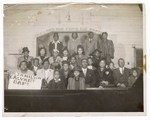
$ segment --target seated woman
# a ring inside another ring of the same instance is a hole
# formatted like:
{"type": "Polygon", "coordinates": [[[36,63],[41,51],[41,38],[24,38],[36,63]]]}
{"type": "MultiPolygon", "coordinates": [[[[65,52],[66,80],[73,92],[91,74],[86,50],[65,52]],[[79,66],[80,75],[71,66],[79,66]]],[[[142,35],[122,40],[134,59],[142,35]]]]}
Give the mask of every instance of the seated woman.
{"type": "Polygon", "coordinates": [[[70,57],[68,49],[66,48],[65,47],[62,51],[62,61],[69,61],[69,55],[70,57]]]}
{"type": "MultiPolygon", "coordinates": [[[[26,61],[21,61],[19,65],[19,70],[15,71],[17,72],[30,75],[34,75],[34,73],[30,70],[29,70],[27,66],[28,66],[28,62],[26,61]]],[[[11,74],[12,74],[12,73],[11,72],[11,74]]]]}
{"type": "Polygon", "coordinates": [[[108,84],[113,84],[114,83],[113,74],[113,73],[110,69],[106,68],[106,62],[103,58],[102,60],[100,60],[99,64],[99,68],[97,70],[97,81],[96,86],[99,87],[104,87],[110,85],[108,84]]]}
{"type": "Polygon", "coordinates": [[[76,68],[77,64],[77,63],[75,55],[73,55],[72,57],[71,55],[70,62],[70,70],[73,70],[75,66],[76,68]]]}
{"type": "Polygon", "coordinates": [[[80,76],[81,70],[82,69],[78,66],[76,66],[73,70],[73,76],[68,79],[68,84],[67,89],[70,90],[84,90],[85,88],[85,79],[84,78],[80,76]]]}
{"type": "Polygon", "coordinates": [[[52,81],[53,77],[53,72],[55,71],[49,68],[50,64],[49,66],[49,61],[46,59],[45,59],[42,64],[43,68],[38,70],[37,71],[37,76],[42,78],[43,82],[42,83],[42,88],[47,88],[47,86],[51,79],[52,81]]]}
{"type": "Polygon", "coordinates": [[[39,67],[42,68],[42,64],[44,60],[49,58],[47,55],[47,51],[45,47],[43,47],[39,49],[39,56],[37,57],[39,60],[39,67]]]}
{"type": "Polygon", "coordinates": [[[54,70],[62,68],[61,67],[62,63],[62,59],[59,55],[59,51],[55,49],[54,49],[52,53],[52,57],[49,58],[50,68],[54,70]]]}
{"type": "Polygon", "coordinates": [[[101,59],[101,52],[97,49],[93,51],[95,52],[92,53],[93,59],[93,65],[96,69],[97,68],[99,67],[99,63],[101,59]]]}
{"type": "Polygon", "coordinates": [[[82,63],[81,62],[83,58],[86,58],[83,46],[82,45],[78,45],[77,48],[77,53],[76,58],[77,64],[78,66],[82,66],[82,63]]]}
{"type": "Polygon", "coordinates": [[[96,70],[96,69],[93,65],[93,61],[92,57],[88,57],[87,62],[88,60],[88,67],[87,68],[92,70],[96,70]]]}
{"type": "Polygon", "coordinates": [[[140,70],[137,68],[132,68],[131,73],[131,74],[128,79],[128,86],[131,87],[132,87],[132,86],[136,81],[140,75],[140,70]]]}
{"type": "Polygon", "coordinates": [[[64,81],[60,78],[60,72],[57,70],[55,70],[54,73],[54,78],[50,81],[48,85],[48,89],[55,90],[60,90],[65,89],[65,85],[64,81]]]}

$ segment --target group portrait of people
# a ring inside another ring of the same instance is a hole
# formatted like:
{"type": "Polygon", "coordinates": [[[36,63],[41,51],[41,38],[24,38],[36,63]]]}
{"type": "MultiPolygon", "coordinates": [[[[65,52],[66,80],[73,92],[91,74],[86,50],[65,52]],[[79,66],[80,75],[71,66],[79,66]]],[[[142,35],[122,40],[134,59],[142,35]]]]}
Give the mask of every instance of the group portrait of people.
{"type": "Polygon", "coordinates": [[[22,56],[18,58],[18,62],[16,67],[18,68],[18,72],[22,73],[36,76],[41,77],[42,81],[42,85],[41,89],[60,90],[84,90],[88,88],[100,88],[112,86],[121,88],[132,87],[132,86],[138,78],[140,76],[140,72],[138,68],[134,68],[130,69],[125,67],[125,62],[124,58],[118,58],[118,68],[116,68],[112,60],[115,58],[114,54],[115,50],[113,41],[108,39],[108,33],[103,31],[99,40],[94,39],[94,33],[92,32],[87,33],[87,38],[83,43],[79,38],[77,32],[73,32],[68,41],[67,46],[63,44],[59,38],[59,33],[55,32],[53,35],[53,40],[48,45],[49,49],[47,50],[45,46],[41,47],[39,50],[39,56],[30,56],[30,51],[27,46],[22,49],[22,56]],[[49,51],[49,56],[48,54],[49,51]]]}

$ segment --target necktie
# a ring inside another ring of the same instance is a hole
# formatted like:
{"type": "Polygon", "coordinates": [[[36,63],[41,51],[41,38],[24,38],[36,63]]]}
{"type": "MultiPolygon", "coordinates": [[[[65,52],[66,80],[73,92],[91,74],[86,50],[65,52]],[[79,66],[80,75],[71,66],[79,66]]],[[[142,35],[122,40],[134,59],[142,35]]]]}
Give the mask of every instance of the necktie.
{"type": "Polygon", "coordinates": [[[57,50],[57,42],[55,42],[55,50],[57,50]]]}
{"type": "Polygon", "coordinates": [[[86,76],[86,69],[84,69],[84,76],[86,76]]]}

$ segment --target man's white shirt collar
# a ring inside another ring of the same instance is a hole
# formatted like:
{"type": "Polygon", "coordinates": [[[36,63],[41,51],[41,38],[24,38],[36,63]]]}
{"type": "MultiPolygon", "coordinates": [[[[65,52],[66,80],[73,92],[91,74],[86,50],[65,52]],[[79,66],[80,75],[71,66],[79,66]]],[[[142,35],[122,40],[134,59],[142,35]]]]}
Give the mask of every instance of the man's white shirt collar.
{"type": "Polygon", "coordinates": [[[59,43],[61,42],[59,41],[55,41],[57,42],[53,41],[52,40],[52,44],[59,43]]]}

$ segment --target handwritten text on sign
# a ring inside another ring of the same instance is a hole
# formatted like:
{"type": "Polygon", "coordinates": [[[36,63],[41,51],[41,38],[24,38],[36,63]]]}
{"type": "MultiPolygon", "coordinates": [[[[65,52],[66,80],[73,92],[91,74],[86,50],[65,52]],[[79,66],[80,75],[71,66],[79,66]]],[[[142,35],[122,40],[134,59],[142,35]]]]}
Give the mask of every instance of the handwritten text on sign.
{"type": "Polygon", "coordinates": [[[9,82],[8,89],[41,89],[42,79],[39,77],[31,75],[19,73],[15,72],[17,73],[12,74],[10,77],[9,82]]]}

